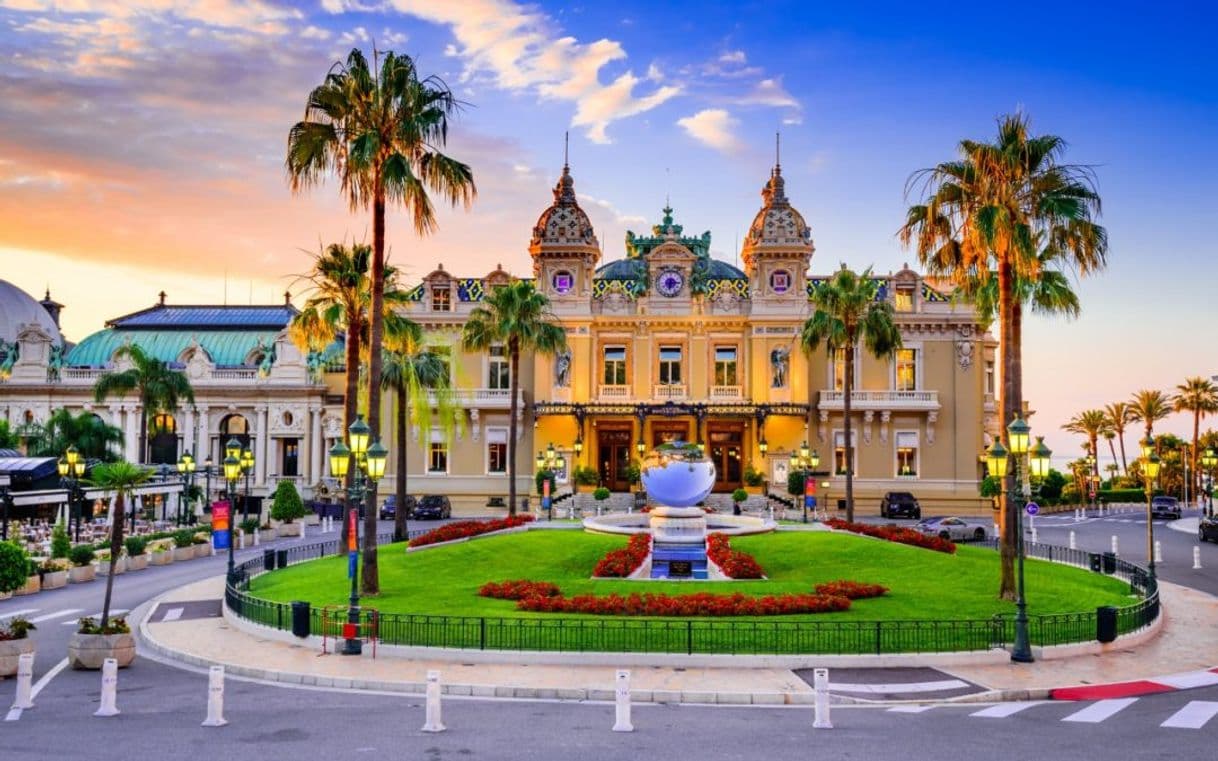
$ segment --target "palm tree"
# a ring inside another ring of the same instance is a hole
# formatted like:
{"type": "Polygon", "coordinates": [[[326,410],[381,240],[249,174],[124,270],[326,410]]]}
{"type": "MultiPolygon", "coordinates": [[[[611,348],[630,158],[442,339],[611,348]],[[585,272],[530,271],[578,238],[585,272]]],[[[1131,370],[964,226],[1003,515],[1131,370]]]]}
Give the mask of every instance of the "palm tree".
{"type": "Polygon", "coordinates": [[[20,443],[20,438],[11,427],[7,420],[0,420],[0,449],[14,449],[18,447],[20,443]]]}
{"type": "Polygon", "coordinates": [[[1119,441],[1121,458],[1121,464],[1124,475],[1128,476],[1128,466],[1126,458],[1124,442],[1124,434],[1128,423],[1133,421],[1130,405],[1125,402],[1115,402],[1106,405],[1105,410],[1110,430],[1115,434],[1119,441]]]}
{"type": "Polygon", "coordinates": [[[417,323],[401,317],[386,315],[387,344],[392,347],[385,358],[382,379],[384,387],[396,393],[395,491],[397,505],[394,516],[394,542],[407,539],[407,464],[408,420],[411,413],[418,422],[418,430],[430,432],[433,401],[441,420],[448,424],[453,418],[448,365],[437,353],[423,348],[423,331],[417,323]]]}
{"type": "Polygon", "coordinates": [[[1168,398],[1162,391],[1142,389],[1136,392],[1129,404],[1130,420],[1134,422],[1142,422],[1145,430],[1145,438],[1148,439],[1152,437],[1154,423],[1167,417],[1172,411],[1171,403],[1168,398]]]}
{"type": "Polygon", "coordinates": [[[194,404],[194,392],[184,372],[171,369],[166,362],[154,357],[137,344],[125,344],[115,352],[114,359],[129,358],[133,366],[125,370],[108,372],[99,377],[93,387],[94,400],[100,403],[113,394],[122,396],[135,391],[139,397],[143,412],[140,422],[140,461],[146,460],[148,455],[147,436],[149,419],[157,414],[174,412],[183,400],[194,404]]]}
{"type": "Polygon", "coordinates": [[[1174,412],[1191,412],[1193,416],[1193,443],[1190,458],[1190,466],[1193,477],[1193,486],[1196,491],[1200,482],[1197,466],[1200,431],[1199,426],[1203,416],[1218,412],[1218,390],[1212,382],[1199,376],[1186,378],[1185,382],[1176,386],[1176,393],[1172,400],[1174,412]]]}
{"type": "MultiPolygon", "coordinates": [[[[380,437],[380,406],[386,282],[385,229],[386,208],[389,203],[401,204],[410,213],[416,234],[425,235],[437,228],[434,210],[428,191],[439,194],[452,205],[462,202],[468,207],[477,192],[470,167],[440,152],[447,140],[448,122],[461,105],[443,80],[433,76],[421,78],[411,57],[390,52],[375,56],[372,68],[361,51],[353,48],[345,62],[335,62],[323,81],[308,96],[303,120],[292,126],[288,138],[286,165],[292,192],[302,192],[333,172],[339,176],[341,190],[353,211],[371,206],[373,219],[368,378],[368,420],[373,441],[380,437]]],[[[366,539],[375,545],[375,509],[369,508],[367,521],[373,528],[366,539]]]]}
{"type": "Polygon", "coordinates": [[[851,412],[851,398],[856,347],[860,342],[871,355],[881,359],[893,355],[902,344],[900,333],[894,322],[892,303],[878,298],[879,282],[873,279],[869,268],[859,275],[843,266],[836,274],[813,289],[812,299],[817,311],[803,324],[800,341],[805,351],[811,352],[824,343],[832,360],[839,350],[844,354],[844,373],[843,396],[846,486],[845,493],[847,521],[853,521],[853,452],[851,412]]]}
{"type": "MultiPolygon", "coordinates": [[[[1089,455],[1098,459],[1098,439],[1107,429],[1107,419],[1103,410],[1097,409],[1090,409],[1077,414],[1068,422],[1061,426],[1063,430],[1085,436],[1087,440],[1087,450],[1089,455]]],[[[1089,473],[1088,478],[1093,474],[1089,473]]]]}
{"type": "MultiPolygon", "coordinates": [[[[905,245],[915,244],[920,262],[934,275],[948,276],[961,286],[980,278],[997,277],[1001,354],[1003,431],[1023,411],[1021,354],[1022,298],[1017,278],[1035,282],[1045,270],[1040,256],[1046,249],[1064,266],[1086,275],[1105,266],[1108,233],[1094,221],[1101,208],[1091,169],[1061,162],[1067,144],[1057,135],[1031,136],[1027,117],[1018,113],[1000,119],[995,142],[964,140],[959,143],[959,158],[913,173],[906,191],[920,185],[924,201],[909,208],[898,236],[905,245]]],[[[1014,599],[1015,505],[1007,501],[1002,516],[1000,598],[1014,599]]]]}
{"type": "Polygon", "coordinates": [[[125,502],[130,496],[134,488],[148,481],[152,475],[152,469],[121,460],[111,463],[105,463],[92,467],[91,476],[86,482],[93,486],[115,492],[115,501],[111,518],[110,547],[112,570],[107,576],[100,626],[103,634],[108,624],[114,576],[113,565],[117,563],[123,547],[123,533],[125,510],[125,502]]]}
{"type": "Polygon", "coordinates": [[[57,457],[63,454],[69,446],[75,446],[83,458],[107,461],[117,460],[117,453],[112,447],[123,442],[123,434],[120,428],[108,424],[92,412],[84,411],[75,416],[64,407],[52,413],[44,427],[45,435],[34,449],[34,455],[57,457]]]}
{"type": "Polygon", "coordinates": [[[496,288],[470,314],[463,330],[462,343],[466,351],[486,351],[495,345],[505,345],[510,365],[510,396],[508,446],[509,515],[516,515],[517,415],[519,388],[519,361],[522,353],[552,356],[567,347],[565,332],[550,310],[548,298],[536,290],[533,281],[518,280],[496,288]]]}

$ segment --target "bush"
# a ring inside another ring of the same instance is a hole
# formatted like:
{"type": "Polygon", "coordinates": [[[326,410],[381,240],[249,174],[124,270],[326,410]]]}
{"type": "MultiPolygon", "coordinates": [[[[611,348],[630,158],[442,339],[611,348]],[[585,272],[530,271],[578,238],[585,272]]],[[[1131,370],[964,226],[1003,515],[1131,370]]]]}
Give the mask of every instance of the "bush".
{"type": "Polygon", "coordinates": [[[257,531],[259,527],[259,520],[256,518],[248,518],[241,521],[239,525],[240,530],[246,534],[251,534],[257,531]]]}
{"type": "Polygon", "coordinates": [[[304,517],[307,513],[302,500],[294,484],[288,480],[281,480],[278,484],[274,493],[270,514],[273,519],[288,523],[304,517]]]}
{"type": "Polygon", "coordinates": [[[192,529],[181,529],[173,533],[173,540],[175,547],[180,548],[193,547],[195,531],[192,529]]]}
{"type": "Polygon", "coordinates": [[[625,478],[630,485],[637,484],[641,481],[641,463],[637,460],[630,463],[625,472],[625,478]]]}
{"type": "Polygon", "coordinates": [[[1136,503],[1143,503],[1146,499],[1144,489],[1112,489],[1099,492],[1099,501],[1104,504],[1131,502],[1136,503]]]}
{"type": "Polygon", "coordinates": [[[736,488],[732,494],[732,500],[737,503],[746,501],[749,495],[745,489],[741,488],[736,488]]]}
{"type": "Polygon", "coordinates": [[[129,556],[134,557],[139,556],[144,554],[147,546],[147,541],[144,537],[138,536],[129,536],[124,539],[124,545],[129,556]]]}
{"type": "Polygon", "coordinates": [[[605,487],[598,487],[593,493],[593,498],[599,501],[603,501],[609,499],[611,495],[611,493],[609,489],[605,487]]]}
{"type": "Polygon", "coordinates": [[[526,580],[512,580],[501,582],[488,582],[479,589],[479,596],[499,599],[518,600],[534,596],[550,597],[562,594],[557,585],[547,581],[538,582],[526,580]]]}
{"type": "Polygon", "coordinates": [[[104,630],[99,626],[97,621],[91,617],[85,617],[78,620],[78,633],[83,634],[105,634],[105,635],[130,633],[130,628],[124,616],[110,618],[104,630]]]}
{"type": "Polygon", "coordinates": [[[744,483],[750,487],[759,487],[764,485],[765,476],[763,472],[754,468],[751,464],[745,468],[743,476],[744,483]]]}
{"type": "Polygon", "coordinates": [[[900,543],[953,555],[956,551],[956,545],[950,541],[939,537],[926,535],[914,530],[894,525],[877,525],[854,523],[850,523],[844,520],[834,518],[827,521],[826,525],[837,530],[843,530],[889,541],[900,543]]]}
{"type": "Polygon", "coordinates": [[[416,547],[470,537],[520,526],[533,520],[533,515],[524,514],[500,519],[485,521],[479,521],[469,520],[450,523],[427,532],[409,541],[409,547],[416,547]]]}
{"type": "Polygon", "coordinates": [[[813,590],[819,595],[845,597],[852,600],[869,598],[882,596],[888,592],[888,588],[881,585],[868,584],[847,580],[838,580],[816,585],[813,590]]]}
{"type": "Polygon", "coordinates": [[[0,623],[0,641],[7,641],[25,639],[28,637],[28,631],[33,630],[37,628],[34,624],[22,617],[13,617],[4,623],[0,623]]]}
{"type": "Polygon", "coordinates": [[[28,557],[24,548],[11,541],[0,542],[0,593],[8,593],[18,589],[26,584],[28,577],[28,557]]]}
{"type": "Polygon", "coordinates": [[[578,486],[595,486],[598,482],[598,475],[596,470],[590,466],[576,466],[572,474],[573,479],[578,486]]]}
{"type": "Polygon", "coordinates": [[[556,476],[553,471],[541,470],[535,474],[535,485],[537,495],[542,495],[544,487],[543,484],[548,480],[550,484],[550,493],[552,497],[556,495],[557,487],[556,476]]]}
{"type": "Polygon", "coordinates": [[[86,566],[92,563],[96,554],[93,548],[88,545],[77,545],[72,547],[69,552],[68,557],[73,566],[80,567],[86,566]]]}
{"type": "Polygon", "coordinates": [[[799,470],[793,470],[788,474],[787,485],[787,490],[789,494],[796,496],[801,496],[804,494],[805,482],[805,471],[799,470]]]}
{"type": "Polygon", "coordinates": [[[66,558],[71,548],[71,542],[65,526],[61,523],[57,523],[53,529],[52,533],[51,548],[51,558],[66,558]]]}

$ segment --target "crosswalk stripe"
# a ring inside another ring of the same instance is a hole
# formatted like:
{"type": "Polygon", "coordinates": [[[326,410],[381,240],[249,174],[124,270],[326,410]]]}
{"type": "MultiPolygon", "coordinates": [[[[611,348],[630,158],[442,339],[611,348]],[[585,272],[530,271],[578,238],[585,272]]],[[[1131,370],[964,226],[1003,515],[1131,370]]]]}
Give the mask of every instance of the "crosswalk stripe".
{"type": "Polygon", "coordinates": [[[969,687],[968,683],[960,680],[953,679],[929,682],[903,683],[858,684],[848,683],[830,683],[830,692],[848,692],[881,694],[902,693],[935,692],[969,687]]]}
{"type": "Polygon", "coordinates": [[[1039,705],[1048,701],[1020,701],[995,705],[975,712],[969,715],[973,717],[992,718],[1005,718],[1013,715],[1034,706],[1039,705]]]}
{"type": "Polygon", "coordinates": [[[887,712],[903,713],[916,714],[928,711],[935,707],[934,705],[904,705],[890,708],[887,712]]]}
{"type": "MultiPolygon", "coordinates": [[[[112,619],[128,612],[128,609],[114,609],[110,611],[110,616],[112,619]]],[[[85,617],[91,618],[99,622],[102,614],[99,610],[99,612],[93,613],[85,617]]],[[[68,621],[63,623],[63,625],[75,625],[77,621],[68,621]]]]}
{"type": "Polygon", "coordinates": [[[184,612],[184,607],[175,607],[167,610],[162,619],[162,622],[167,622],[179,620],[184,612]]]}
{"type": "Polygon", "coordinates": [[[1139,698],[1124,698],[1118,699],[1100,700],[1085,708],[1063,718],[1063,722],[1100,723],[1136,702],[1139,698]]]}
{"type": "Polygon", "coordinates": [[[0,612],[0,619],[7,619],[22,616],[36,612],[41,609],[19,609],[19,610],[0,612]]]}
{"type": "Polygon", "coordinates": [[[60,617],[67,616],[77,613],[82,612],[83,609],[67,609],[58,612],[45,614],[41,616],[31,619],[31,623],[38,623],[60,617]]]}
{"type": "Polygon", "coordinates": [[[1169,728],[1179,728],[1200,729],[1212,718],[1218,714],[1218,701],[1190,701],[1159,726],[1169,728]]]}
{"type": "Polygon", "coordinates": [[[1197,671],[1154,678],[1155,682],[1168,685],[1180,689],[1218,685],[1218,674],[1210,671],[1197,671]]]}

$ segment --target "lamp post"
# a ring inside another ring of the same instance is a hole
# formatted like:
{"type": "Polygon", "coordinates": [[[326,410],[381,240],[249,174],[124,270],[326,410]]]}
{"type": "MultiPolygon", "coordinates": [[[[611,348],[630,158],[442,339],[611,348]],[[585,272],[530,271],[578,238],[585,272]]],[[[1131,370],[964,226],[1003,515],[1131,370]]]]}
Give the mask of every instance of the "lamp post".
{"type": "Polygon", "coordinates": [[[1096,457],[1089,444],[1085,460],[1087,465],[1087,481],[1089,501],[1093,502],[1092,507],[1095,507],[1098,500],[1098,490],[1092,487],[1094,481],[1093,476],[1098,474],[1096,457]]]}
{"type": "MultiPolygon", "coordinates": [[[[192,455],[189,451],[183,453],[180,457],[176,466],[183,479],[184,485],[184,495],[188,501],[193,487],[196,468],[196,464],[192,455]]],[[[185,512],[182,499],[179,499],[178,513],[176,522],[179,527],[183,524],[185,517],[185,512]]]]}
{"type": "Polygon", "coordinates": [[[1207,514],[1213,516],[1213,476],[1215,466],[1218,466],[1218,455],[1212,447],[1208,447],[1201,457],[1201,463],[1207,474],[1207,481],[1206,486],[1208,507],[1207,514]]]}
{"type": "Polygon", "coordinates": [[[248,520],[249,516],[250,486],[250,475],[253,469],[255,462],[254,455],[251,448],[247,446],[240,455],[240,464],[242,472],[245,478],[245,487],[243,501],[243,521],[248,520]]]}
{"type": "Polygon", "coordinates": [[[358,463],[351,486],[346,490],[347,508],[349,564],[348,571],[351,581],[347,623],[344,634],[345,641],[342,655],[358,655],[362,653],[362,643],[358,635],[360,613],[358,583],[358,555],[359,507],[365,499],[368,487],[365,483],[365,475],[372,489],[384,474],[388,451],[378,440],[369,446],[370,429],[361,416],[357,417],[348,430],[349,447],[340,440],[329,451],[331,472],[340,482],[346,479],[352,458],[358,463]]]}
{"type": "MultiPolygon", "coordinates": [[[[205,509],[210,506],[210,481],[213,471],[213,461],[210,455],[205,458],[204,465],[205,482],[204,499],[205,509]]],[[[188,519],[187,523],[192,523],[193,513],[188,519]]]]}
{"type": "MultiPolygon", "coordinates": [[[[69,445],[63,456],[59,459],[57,464],[58,472],[69,491],[69,506],[70,514],[75,516],[75,541],[80,542],[80,527],[82,520],[80,501],[82,497],[79,481],[84,475],[86,467],[85,461],[74,445],[69,445]]],[[[5,518],[5,538],[7,538],[7,512],[5,518]]]]}
{"type": "Polygon", "coordinates": [[[814,477],[811,472],[819,466],[819,454],[811,449],[805,439],[797,451],[793,450],[789,458],[789,465],[792,472],[802,471],[804,480],[804,498],[802,502],[802,522],[807,524],[808,518],[807,510],[808,506],[808,497],[807,480],[814,477]]]}
{"type": "Polygon", "coordinates": [[[1151,444],[1148,448],[1148,454],[1142,466],[1147,509],[1147,565],[1151,580],[1155,579],[1156,573],[1153,550],[1154,544],[1154,534],[1152,504],[1154,485],[1155,479],[1159,476],[1161,464],[1160,459],[1151,444]]]}
{"type": "Polygon", "coordinates": [[[551,442],[545,451],[539,451],[535,463],[538,473],[543,473],[542,488],[542,499],[547,512],[547,520],[552,521],[552,494],[546,493],[546,485],[552,479],[559,460],[554,446],[551,442]]]}
{"type": "Polygon", "coordinates": [[[230,586],[237,582],[234,559],[234,546],[232,526],[234,521],[234,507],[236,491],[236,484],[241,475],[241,466],[240,459],[233,453],[240,450],[240,445],[232,439],[226,447],[227,454],[223,462],[223,471],[227,486],[229,516],[228,521],[228,550],[227,575],[230,586]],[[237,444],[236,451],[231,448],[232,444],[237,444]]]}
{"type": "MultiPolygon", "coordinates": [[[[8,524],[12,499],[10,491],[10,480],[6,475],[3,481],[0,485],[0,505],[2,505],[3,513],[2,519],[3,523],[0,529],[0,541],[7,541],[8,535],[8,524]]],[[[60,467],[61,475],[63,474],[63,467],[61,463],[60,467]]],[[[64,462],[61,457],[60,463],[64,462]]],[[[68,501],[71,502],[71,496],[68,501]]]]}

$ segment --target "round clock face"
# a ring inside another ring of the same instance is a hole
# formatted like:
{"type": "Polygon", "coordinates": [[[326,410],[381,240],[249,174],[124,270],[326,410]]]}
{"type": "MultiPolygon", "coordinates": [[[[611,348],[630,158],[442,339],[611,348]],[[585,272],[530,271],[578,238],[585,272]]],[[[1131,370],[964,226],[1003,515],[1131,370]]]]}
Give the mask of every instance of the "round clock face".
{"type": "Polygon", "coordinates": [[[678,270],[664,270],[659,275],[656,282],[657,291],[662,295],[668,297],[676,296],[681,290],[684,284],[684,277],[678,270]]]}

